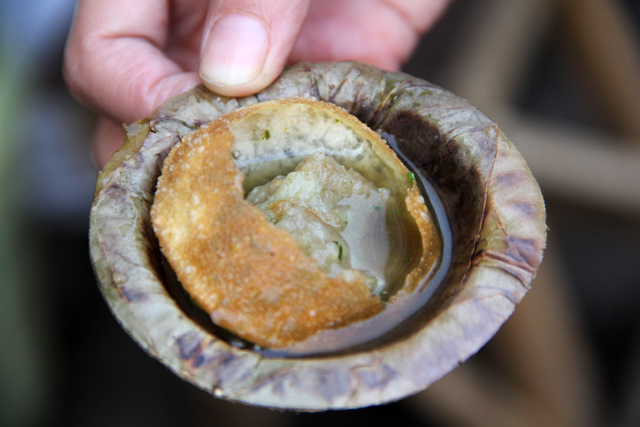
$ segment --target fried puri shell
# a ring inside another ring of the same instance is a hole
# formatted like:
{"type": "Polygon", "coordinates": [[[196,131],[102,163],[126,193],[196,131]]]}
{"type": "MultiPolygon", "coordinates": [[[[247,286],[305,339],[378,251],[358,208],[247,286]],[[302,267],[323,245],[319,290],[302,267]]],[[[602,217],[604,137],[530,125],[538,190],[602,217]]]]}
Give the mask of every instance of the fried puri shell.
{"type": "MultiPolygon", "coordinates": [[[[382,139],[354,117],[331,104],[299,98],[294,98],[256,104],[230,113],[189,134],[174,148],[165,161],[151,212],[154,229],[164,253],[182,285],[196,302],[208,312],[215,323],[262,347],[279,348],[304,339],[324,329],[341,327],[383,311],[384,303],[364,285],[365,275],[328,277],[298,245],[290,234],[270,223],[264,214],[244,199],[243,175],[234,158],[250,163],[250,153],[280,150],[279,144],[308,146],[307,139],[317,139],[317,135],[304,135],[305,131],[318,132],[318,126],[328,139],[336,139],[345,132],[352,135],[355,150],[370,150],[374,154],[367,154],[396,172],[384,179],[407,200],[410,213],[418,224],[424,244],[437,249],[425,251],[416,271],[408,275],[407,282],[415,281],[433,268],[437,258],[438,237],[423,200],[415,184],[408,179],[408,171],[382,139]],[[334,131],[326,127],[341,128],[334,131]]],[[[320,141],[312,144],[316,150],[326,149],[320,141]]],[[[305,153],[311,149],[299,147],[305,153]]],[[[339,146],[340,140],[331,142],[339,146]]]]}

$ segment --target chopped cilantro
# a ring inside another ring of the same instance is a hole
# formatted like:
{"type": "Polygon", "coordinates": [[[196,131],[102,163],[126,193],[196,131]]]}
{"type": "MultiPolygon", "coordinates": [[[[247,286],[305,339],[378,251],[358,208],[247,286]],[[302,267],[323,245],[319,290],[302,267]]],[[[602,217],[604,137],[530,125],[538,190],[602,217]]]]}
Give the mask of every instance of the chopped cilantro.
{"type": "Polygon", "coordinates": [[[342,260],[343,252],[343,247],[338,241],[334,241],[334,242],[338,247],[339,252],[338,255],[338,260],[340,261],[342,260]]]}
{"type": "Polygon", "coordinates": [[[374,206],[374,209],[379,212],[381,211],[382,207],[380,206],[374,206]]]}
{"type": "Polygon", "coordinates": [[[262,139],[267,140],[270,138],[270,133],[268,129],[264,132],[262,139]]]}
{"type": "Polygon", "coordinates": [[[416,182],[414,173],[410,172],[406,174],[409,181],[410,186],[413,186],[415,182],[416,182]]]}

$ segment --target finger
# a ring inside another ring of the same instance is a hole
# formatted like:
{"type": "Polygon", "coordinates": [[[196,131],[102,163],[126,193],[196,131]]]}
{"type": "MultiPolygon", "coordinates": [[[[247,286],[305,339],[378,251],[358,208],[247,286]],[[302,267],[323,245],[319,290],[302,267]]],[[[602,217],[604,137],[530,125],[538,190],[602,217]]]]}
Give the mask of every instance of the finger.
{"type": "Polygon", "coordinates": [[[385,0],[386,3],[419,33],[426,32],[444,12],[447,7],[452,0],[385,0]]]}
{"type": "Polygon", "coordinates": [[[200,76],[209,89],[227,96],[242,96],[254,93],[262,89],[275,80],[282,70],[299,33],[307,12],[309,0],[212,0],[205,29],[200,68],[200,76]]]}
{"type": "Polygon", "coordinates": [[[102,168],[116,150],[117,150],[122,146],[125,139],[126,133],[122,125],[115,122],[105,117],[100,117],[94,131],[92,139],[92,150],[93,160],[99,168],[102,168]]]}
{"type": "Polygon", "coordinates": [[[450,0],[319,0],[311,3],[307,19],[303,27],[298,40],[290,55],[290,62],[307,61],[332,61],[355,60],[368,63],[389,70],[398,70],[412,52],[422,32],[426,31],[443,12],[450,0]]]}
{"type": "Polygon", "coordinates": [[[167,26],[170,20],[167,0],[100,0],[79,0],[75,19],[67,44],[65,58],[65,77],[72,92],[80,101],[119,122],[132,122],[147,115],[163,101],[173,95],[186,91],[200,82],[197,73],[186,71],[163,54],[163,49],[167,43],[167,26]]]}

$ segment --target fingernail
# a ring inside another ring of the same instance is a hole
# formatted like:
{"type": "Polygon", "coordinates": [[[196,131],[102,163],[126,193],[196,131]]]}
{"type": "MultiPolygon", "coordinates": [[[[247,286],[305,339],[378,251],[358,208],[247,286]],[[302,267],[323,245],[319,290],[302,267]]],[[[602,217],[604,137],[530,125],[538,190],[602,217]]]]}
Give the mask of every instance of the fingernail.
{"type": "Polygon", "coordinates": [[[253,80],[259,75],[263,67],[268,47],[268,34],[263,24],[250,16],[238,14],[232,14],[225,16],[217,21],[212,29],[204,46],[200,67],[201,78],[211,84],[222,86],[235,86],[253,80]]]}

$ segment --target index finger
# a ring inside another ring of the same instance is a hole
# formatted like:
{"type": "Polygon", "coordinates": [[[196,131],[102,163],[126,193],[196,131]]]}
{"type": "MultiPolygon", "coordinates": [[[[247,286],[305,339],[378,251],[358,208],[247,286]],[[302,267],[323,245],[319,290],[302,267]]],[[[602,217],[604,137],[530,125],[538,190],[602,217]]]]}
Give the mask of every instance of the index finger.
{"type": "Polygon", "coordinates": [[[186,70],[165,55],[164,50],[168,42],[169,0],[78,0],[74,21],[66,47],[64,72],[67,82],[72,92],[81,102],[117,121],[132,122],[146,116],[163,101],[172,96],[185,91],[200,83],[198,72],[186,70]]]}

